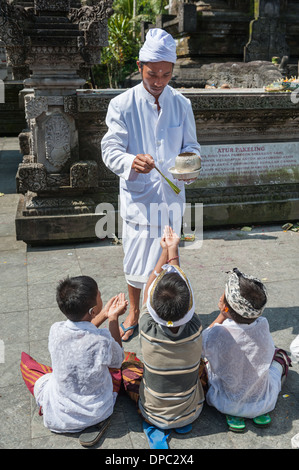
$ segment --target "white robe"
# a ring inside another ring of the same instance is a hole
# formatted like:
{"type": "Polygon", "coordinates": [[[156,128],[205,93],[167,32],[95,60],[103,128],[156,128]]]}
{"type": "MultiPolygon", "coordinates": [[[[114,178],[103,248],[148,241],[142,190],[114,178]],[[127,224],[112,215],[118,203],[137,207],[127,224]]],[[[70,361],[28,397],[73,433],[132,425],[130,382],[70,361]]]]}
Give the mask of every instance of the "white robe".
{"type": "Polygon", "coordinates": [[[50,331],[49,338],[49,350],[51,357],[53,372],[44,375],[36,381],[34,388],[34,395],[38,405],[42,407],[44,426],[57,433],[70,432],[77,432],[104,420],[112,414],[116,396],[113,390],[112,378],[108,368],[120,368],[124,357],[124,351],[113,338],[107,328],[98,328],[90,322],[73,322],[69,320],[52,324],[50,331]]]}
{"type": "Polygon", "coordinates": [[[291,360],[295,363],[299,362],[299,335],[297,335],[295,339],[292,342],[290,346],[291,356],[291,360]]]}
{"type": "Polygon", "coordinates": [[[170,86],[166,86],[159,98],[160,112],[158,112],[154,97],[140,84],[119,95],[110,101],[106,120],[108,131],[102,140],[102,157],[106,166],[120,177],[120,213],[123,221],[124,270],[128,282],[133,281],[146,282],[160,255],[160,246],[161,228],[170,223],[179,234],[185,203],[185,192],[184,183],[173,179],[168,170],[175,164],[175,159],[178,154],[184,152],[192,152],[200,154],[200,146],[197,141],[195,122],[190,100],[170,86]],[[148,154],[152,156],[158,168],[182,190],[178,196],[154,168],[149,174],[139,174],[132,169],[132,164],[137,154],[148,154]],[[164,215],[159,216],[159,212],[164,215]]]}
{"type": "Polygon", "coordinates": [[[276,403],[281,387],[281,378],[282,368],[276,367],[276,363],[273,359],[275,348],[269,329],[269,325],[266,317],[260,317],[251,324],[238,324],[228,318],[221,324],[216,324],[212,327],[204,330],[202,334],[203,342],[203,355],[208,361],[209,388],[206,397],[207,403],[218,409],[221,413],[248,418],[252,418],[271,411],[275,408],[276,403]]]}

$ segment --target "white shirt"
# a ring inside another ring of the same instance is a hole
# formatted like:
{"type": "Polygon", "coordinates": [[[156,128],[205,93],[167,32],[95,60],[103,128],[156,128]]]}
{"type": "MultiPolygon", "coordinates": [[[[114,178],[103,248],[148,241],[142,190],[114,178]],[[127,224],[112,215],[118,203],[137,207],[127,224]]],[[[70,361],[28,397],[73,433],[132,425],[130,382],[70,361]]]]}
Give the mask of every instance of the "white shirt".
{"type": "Polygon", "coordinates": [[[292,342],[290,346],[291,356],[291,360],[295,363],[299,362],[299,335],[297,335],[295,339],[292,342]]]}
{"type": "Polygon", "coordinates": [[[109,130],[102,139],[102,157],[106,166],[120,177],[121,216],[125,220],[142,224],[156,225],[155,215],[157,206],[152,206],[152,212],[150,212],[150,203],[158,205],[163,202],[168,206],[174,203],[178,203],[179,211],[178,218],[183,215],[183,207],[185,200],[184,183],[173,179],[168,169],[174,165],[176,156],[183,152],[192,152],[200,154],[200,146],[197,141],[195,122],[190,100],[170,86],[165,87],[159,98],[160,112],[158,112],[154,98],[141,83],[114,98],[109,103],[106,121],[109,130]],[[137,154],[148,154],[152,156],[160,170],[182,190],[178,196],[154,168],[149,174],[139,174],[132,169],[132,164],[137,154]]]}
{"type": "Polygon", "coordinates": [[[269,329],[269,325],[266,317],[260,317],[250,325],[244,324],[238,324],[228,318],[221,324],[217,324],[203,331],[203,356],[209,361],[208,365],[209,387],[206,398],[208,404],[213,406],[223,413],[243,417],[252,418],[271,411],[275,408],[276,401],[281,388],[281,373],[272,364],[275,348],[269,329]]]}
{"type": "Polygon", "coordinates": [[[124,351],[112,337],[108,329],[104,328],[99,329],[90,322],[73,322],[68,320],[63,322],[58,322],[52,325],[49,335],[49,349],[51,356],[53,373],[44,375],[35,383],[34,394],[38,405],[42,406],[44,425],[52,431],[57,432],[78,432],[109,417],[113,411],[114,401],[112,379],[108,368],[120,368],[124,357],[124,351]]]}

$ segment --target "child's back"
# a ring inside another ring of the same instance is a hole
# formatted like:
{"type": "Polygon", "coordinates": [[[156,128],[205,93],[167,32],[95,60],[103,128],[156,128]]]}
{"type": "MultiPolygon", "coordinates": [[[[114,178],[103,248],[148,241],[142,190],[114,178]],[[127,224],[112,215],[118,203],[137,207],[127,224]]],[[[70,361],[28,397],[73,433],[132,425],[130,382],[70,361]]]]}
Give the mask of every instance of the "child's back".
{"type": "Polygon", "coordinates": [[[208,361],[209,389],[206,397],[207,403],[214,406],[222,413],[238,416],[253,418],[274,409],[281,386],[281,374],[276,368],[271,366],[275,351],[275,347],[270,333],[267,319],[262,317],[249,324],[238,324],[234,321],[229,319],[203,332],[203,353],[208,361]]]}
{"type": "Polygon", "coordinates": [[[114,403],[112,391],[112,380],[108,367],[120,367],[123,357],[123,352],[119,345],[112,338],[108,329],[99,329],[93,324],[89,322],[73,322],[69,320],[53,324],[50,330],[49,339],[49,348],[53,370],[53,374],[47,374],[40,379],[35,390],[36,401],[42,405],[44,422],[45,426],[54,432],[76,432],[104,420],[112,414],[114,403]]]}
{"type": "Polygon", "coordinates": [[[117,394],[114,390],[111,369],[121,367],[124,355],[119,334],[118,317],[126,310],[127,302],[122,293],[110,299],[104,308],[101,296],[96,281],[88,276],[77,276],[60,282],[57,288],[56,297],[59,308],[66,316],[68,320],[54,323],[50,329],[48,345],[51,358],[52,368],[47,367],[33,360],[30,356],[23,354],[21,368],[26,385],[34,396],[42,410],[44,425],[52,431],[60,433],[65,432],[78,432],[96,424],[103,423],[112,413],[117,394]],[[108,323],[108,328],[97,329],[106,319],[108,323]]]}
{"type": "Polygon", "coordinates": [[[206,397],[207,403],[214,406],[222,413],[238,417],[249,418],[255,418],[268,413],[274,409],[281,386],[282,373],[287,373],[287,361],[283,361],[283,368],[275,354],[276,350],[271,336],[267,319],[261,316],[267,301],[266,288],[257,278],[241,273],[236,267],[230,274],[223,294],[219,302],[220,314],[210,327],[203,331],[203,355],[207,360],[208,377],[209,387],[206,397]]]}
{"type": "Polygon", "coordinates": [[[193,422],[199,415],[202,409],[204,398],[203,390],[199,378],[199,369],[202,347],[202,340],[201,336],[202,328],[198,315],[194,314],[191,320],[186,325],[179,327],[178,333],[172,333],[170,328],[158,325],[144,307],[141,312],[140,325],[140,338],[144,364],[144,375],[140,387],[140,398],[139,405],[143,416],[156,426],[162,429],[168,429],[185,426],[193,422]]]}

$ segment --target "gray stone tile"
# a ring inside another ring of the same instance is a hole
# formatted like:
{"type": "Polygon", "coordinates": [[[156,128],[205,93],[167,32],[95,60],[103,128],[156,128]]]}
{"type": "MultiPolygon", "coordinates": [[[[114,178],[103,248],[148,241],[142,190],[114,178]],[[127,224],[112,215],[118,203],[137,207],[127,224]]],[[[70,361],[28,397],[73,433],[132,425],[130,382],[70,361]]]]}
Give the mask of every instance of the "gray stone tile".
{"type": "Polygon", "coordinates": [[[56,322],[65,321],[66,318],[57,306],[56,307],[42,308],[34,309],[30,309],[28,314],[29,320],[29,341],[39,341],[43,339],[48,339],[49,331],[52,324],[56,322]]]}
{"type": "Polygon", "coordinates": [[[27,289],[27,285],[19,285],[15,286],[10,286],[0,287],[1,295],[0,314],[5,313],[12,312],[21,311],[27,310],[28,306],[27,289]]]}
{"type": "Polygon", "coordinates": [[[13,344],[24,341],[28,341],[29,337],[28,318],[28,313],[27,309],[20,311],[16,311],[5,313],[0,314],[0,339],[5,340],[5,345],[12,343],[13,344]]]}
{"type": "MultiPolygon", "coordinates": [[[[19,365],[22,351],[26,352],[41,363],[52,365],[48,348],[48,333],[52,323],[66,319],[56,304],[56,287],[59,280],[69,275],[89,275],[95,278],[101,291],[104,304],[117,293],[127,291],[123,268],[123,249],[121,245],[115,246],[108,240],[85,243],[46,247],[31,247],[15,239],[14,219],[19,196],[10,192],[0,199],[0,340],[4,342],[5,352],[4,362],[0,364],[0,449],[83,449],[78,442],[78,434],[55,434],[45,428],[34,399],[30,394],[22,378],[19,365]]],[[[191,280],[195,296],[196,310],[205,329],[218,315],[218,301],[223,292],[227,276],[226,272],[236,266],[248,273],[260,276],[266,284],[268,291],[268,301],[264,314],[268,320],[274,343],[288,351],[291,342],[299,332],[299,319],[298,274],[299,234],[295,232],[284,232],[279,224],[255,227],[249,232],[240,231],[240,227],[216,230],[204,230],[203,242],[187,243],[180,249],[181,265],[191,280]]],[[[199,452],[203,449],[291,449],[291,437],[298,433],[299,419],[298,391],[299,387],[299,364],[293,364],[272,416],[272,425],[266,429],[257,429],[250,420],[246,420],[246,433],[235,434],[227,430],[225,417],[215,409],[205,404],[201,415],[194,423],[190,434],[182,436],[172,432],[169,439],[169,447],[180,455],[194,449],[199,452]]],[[[142,429],[142,421],[133,402],[125,395],[120,395],[117,400],[110,426],[103,438],[95,448],[102,451],[101,457],[114,453],[120,456],[122,450],[149,451],[149,447],[142,429]]],[[[142,360],[137,329],[130,340],[123,345],[125,351],[135,351],[138,357],[142,360]]],[[[0,150],[19,149],[16,139],[6,140],[0,139],[0,150]]],[[[9,191],[14,186],[14,175],[10,168],[9,191]]],[[[16,169],[19,156],[18,152],[15,156],[16,169]]],[[[126,319],[127,311],[119,321],[126,319]]],[[[101,327],[107,327],[107,321],[101,327]]]]}
{"type": "Polygon", "coordinates": [[[44,251],[38,252],[29,252],[27,256],[28,282],[30,285],[33,284],[49,282],[50,283],[55,282],[57,283],[68,276],[77,276],[81,274],[79,263],[73,250],[53,251],[48,252],[44,251]],[[44,269],[40,269],[42,265],[44,269]]]}
{"type": "Polygon", "coordinates": [[[10,386],[0,387],[0,424],[1,422],[0,445],[1,448],[10,449],[23,448],[20,445],[21,442],[26,442],[29,446],[31,437],[30,432],[30,394],[26,395],[22,384],[17,384],[12,387],[10,386]]]}
{"type": "Polygon", "coordinates": [[[59,280],[58,278],[57,282],[37,282],[28,284],[28,305],[30,309],[56,307],[57,306],[56,297],[56,288],[59,280]]]}
{"type": "Polygon", "coordinates": [[[9,391],[9,386],[14,388],[14,386],[23,383],[23,379],[20,370],[21,353],[28,348],[29,343],[25,342],[21,342],[7,343],[4,340],[5,346],[5,362],[0,364],[0,387],[5,387],[9,391]]]}

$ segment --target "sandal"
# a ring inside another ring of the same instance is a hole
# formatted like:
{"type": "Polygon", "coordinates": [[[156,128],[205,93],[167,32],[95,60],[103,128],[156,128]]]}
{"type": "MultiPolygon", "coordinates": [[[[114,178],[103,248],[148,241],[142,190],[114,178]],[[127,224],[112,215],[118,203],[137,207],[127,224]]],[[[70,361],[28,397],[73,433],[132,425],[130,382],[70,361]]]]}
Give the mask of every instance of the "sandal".
{"type": "Polygon", "coordinates": [[[90,447],[96,444],[100,439],[106,430],[110,423],[110,417],[105,420],[93,426],[87,428],[80,434],[79,439],[80,444],[85,447],[90,447]]]}
{"type": "Polygon", "coordinates": [[[145,421],[143,421],[143,430],[147,438],[149,445],[150,449],[166,449],[170,448],[168,446],[167,439],[170,433],[169,429],[165,431],[155,426],[150,424],[145,421]]]}
{"type": "Polygon", "coordinates": [[[253,423],[257,426],[261,427],[265,427],[269,426],[271,422],[271,418],[269,414],[266,414],[253,418],[253,423]]]}
{"type": "MultiPolygon", "coordinates": [[[[125,333],[130,330],[133,330],[133,332],[134,334],[134,331],[137,328],[138,324],[132,326],[126,327],[128,328],[124,327],[123,322],[120,325],[120,326],[122,329],[124,333],[125,333]]],[[[132,336],[133,336],[133,334],[131,336],[130,334],[129,338],[125,340],[121,338],[121,339],[123,342],[127,342],[131,337],[132,336]]]]}
{"type": "Polygon", "coordinates": [[[240,417],[230,416],[232,415],[226,415],[226,420],[230,430],[234,432],[243,432],[245,429],[245,422],[244,418],[240,417]]]}
{"type": "Polygon", "coordinates": [[[190,425],[183,426],[185,427],[175,428],[175,432],[179,434],[185,434],[191,432],[192,428],[192,424],[188,424],[190,425]]]}

